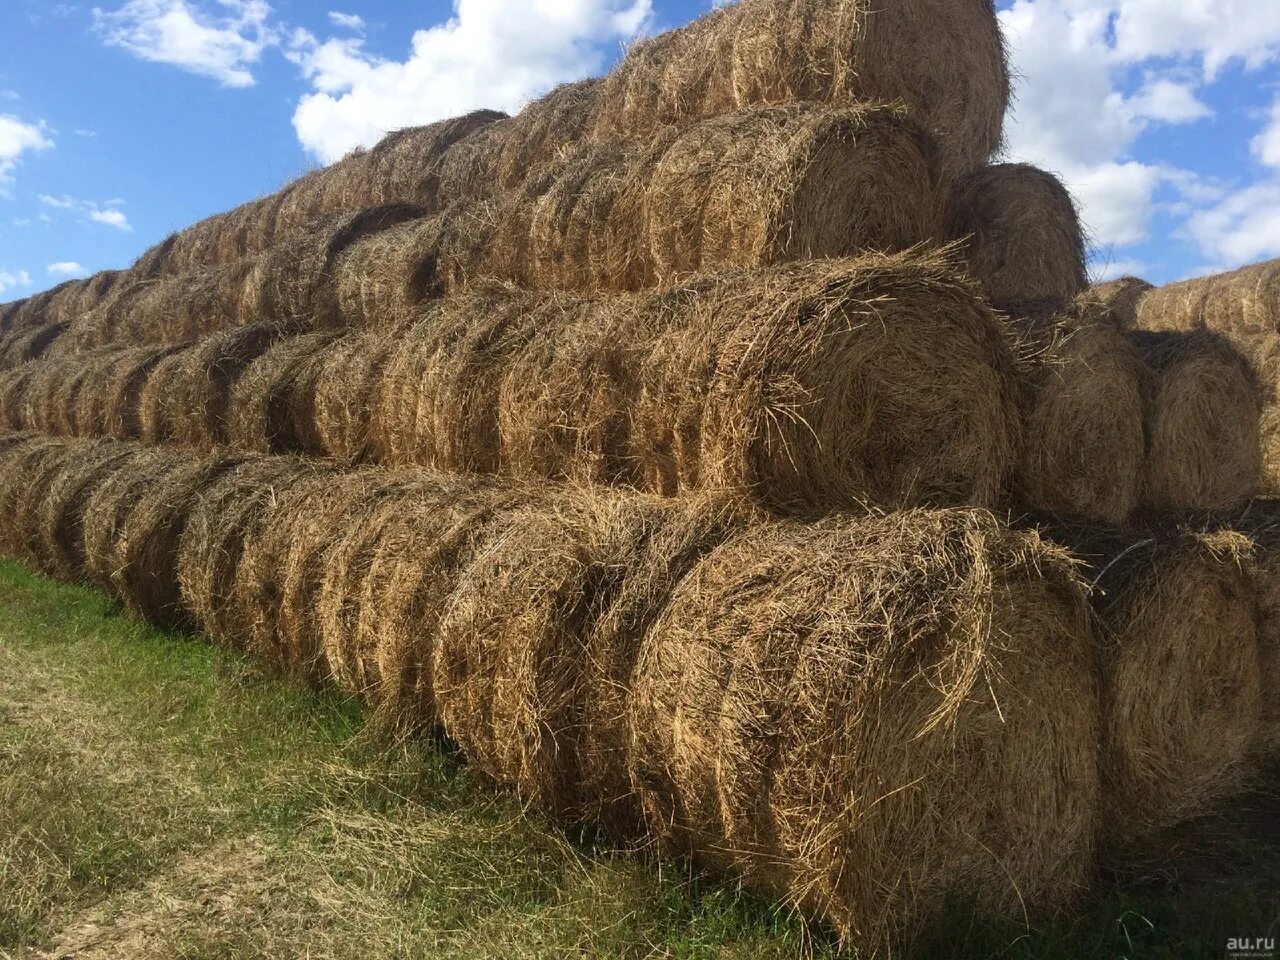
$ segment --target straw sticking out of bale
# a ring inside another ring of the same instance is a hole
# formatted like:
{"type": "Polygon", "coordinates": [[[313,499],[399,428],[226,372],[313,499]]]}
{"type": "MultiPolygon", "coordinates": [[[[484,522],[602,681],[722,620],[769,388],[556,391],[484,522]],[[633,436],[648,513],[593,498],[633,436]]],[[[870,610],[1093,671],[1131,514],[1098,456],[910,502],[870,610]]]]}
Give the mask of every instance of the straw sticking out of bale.
{"type": "Polygon", "coordinates": [[[1116,851],[1136,845],[1160,829],[1205,812],[1246,783],[1248,755],[1259,733],[1259,654],[1251,589],[1251,544],[1241,534],[1112,530],[1050,525],[1048,533],[1087,564],[1087,575],[1095,586],[1095,605],[1100,623],[1099,654],[1103,680],[1105,833],[1116,851]]]}
{"type": "Polygon", "coordinates": [[[1085,241],[1073,200],[1064,186],[1052,174],[1024,164],[997,164],[976,171],[959,182],[952,192],[947,232],[950,239],[962,242],[969,268],[993,304],[1007,309],[1044,301],[1064,306],[1087,288],[1085,241]]]}
{"type": "Polygon", "coordinates": [[[733,869],[753,886],[782,893],[868,950],[918,931],[938,905],[958,895],[1020,919],[1025,902],[1065,906],[1080,895],[1090,878],[1098,794],[1097,701],[1084,591],[1065,555],[1029,535],[1011,532],[982,511],[909,511],[869,520],[759,526],[713,552],[684,578],[643,646],[629,696],[632,776],[650,829],[669,848],[692,851],[703,863],[733,869]]]}
{"type": "Polygon", "coordinates": [[[1025,440],[1015,484],[1022,499],[1043,509],[1074,517],[1122,525],[1136,507],[1145,472],[1144,393],[1145,370],[1140,354],[1124,335],[1094,305],[1076,305],[1061,314],[1018,321],[1016,326],[1027,340],[1033,363],[1025,403],[1025,440]]]}
{"type": "Polygon", "coordinates": [[[1135,333],[1133,339],[1152,372],[1147,379],[1147,471],[1143,492],[1143,507],[1152,513],[1175,512],[1191,509],[1226,509],[1253,496],[1260,490],[1262,461],[1260,442],[1261,391],[1249,361],[1220,336],[1204,331],[1189,333],[1135,333]]]}
{"type": "Polygon", "coordinates": [[[635,135],[687,118],[716,115],[753,104],[805,101],[840,103],[870,100],[903,102],[939,140],[947,174],[957,176],[984,163],[1000,144],[1002,122],[1009,99],[1009,80],[995,8],[985,0],[961,3],[917,0],[874,7],[865,0],[748,0],[710,13],[686,27],[637,44],[598,88],[594,137],[605,138],[624,133],[635,135]]]}

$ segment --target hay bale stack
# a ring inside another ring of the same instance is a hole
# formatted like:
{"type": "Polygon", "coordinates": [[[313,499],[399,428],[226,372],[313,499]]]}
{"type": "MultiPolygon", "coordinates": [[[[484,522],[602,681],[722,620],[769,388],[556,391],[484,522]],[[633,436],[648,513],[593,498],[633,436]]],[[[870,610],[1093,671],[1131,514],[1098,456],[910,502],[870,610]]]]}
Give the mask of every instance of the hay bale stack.
{"type": "Polygon", "coordinates": [[[870,100],[904,103],[938,139],[944,171],[953,178],[984,164],[1001,143],[1001,128],[1010,93],[1002,40],[993,5],[985,0],[967,0],[963,3],[917,0],[876,7],[864,0],[747,0],[715,11],[684,27],[634,45],[598,89],[593,137],[600,140],[623,135],[641,136],[659,127],[692,118],[713,116],[751,105],[811,101],[838,104],[870,100]]]}
{"type": "Polygon", "coordinates": [[[1085,575],[1094,585],[1094,606],[1099,624],[1098,658],[1103,683],[1105,836],[1116,852],[1133,849],[1160,830],[1210,810],[1217,801],[1236,792],[1248,781],[1250,751],[1257,740],[1260,720],[1259,656],[1249,539],[1236,533],[1149,529],[1128,530],[1048,524],[1046,533],[1086,565],[1085,575]]]}
{"type": "Polygon", "coordinates": [[[582,494],[546,502],[528,502],[504,516],[458,580],[440,624],[431,686],[445,729],[482,771],[517,788],[526,800],[556,817],[606,822],[629,834],[637,831],[638,811],[629,783],[626,698],[643,639],[664,608],[676,584],[703,557],[738,530],[743,518],[723,505],[705,501],[678,503],[644,497],[582,494]]]}
{"type": "Polygon", "coordinates": [[[1099,306],[1082,302],[1057,313],[1016,320],[1014,326],[1026,340],[1031,360],[1024,404],[1025,440],[1015,479],[1015,488],[1023,501],[1064,515],[1111,524],[1123,524],[1138,505],[1146,471],[1144,394],[1146,369],[1137,349],[1099,306]]]}
{"type": "Polygon", "coordinates": [[[1143,298],[1154,289],[1153,285],[1137,277],[1127,276],[1113,280],[1092,285],[1078,297],[1081,302],[1107,312],[1115,323],[1126,331],[1138,328],[1138,305],[1143,298]]]}
{"type": "Polygon", "coordinates": [[[495,447],[500,470],[519,476],[631,483],[668,495],[683,489],[725,489],[784,512],[821,512],[868,502],[891,506],[924,503],[995,503],[1003,494],[1020,437],[1016,362],[1004,327],[943,258],[912,254],[809,263],[766,271],[717,275],[677,289],[630,298],[596,299],[486,291],[434,305],[391,357],[379,411],[381,447],[392,462],[413,462],[445,469],[490,470],[495,447]]]}
{"type": "Polygon", "coordinates": [[[1098,695],[1084,589],[1066,555],[1029,534],[1012,531],[983,511],[905,511],[881,518],[758,526],[714,551],[683,579],[643,646],[629,696],[632,777],[649,829],[666,849],[691,852],[702,863],[735,871],[752,887],[783,895],[868,952],[906,941],[959,897],[988,913],[1016,918],[1076,902],[1092,880],[1098,794],[1098,695]]]}
{"type": "Polygon", "coordinates": [[[1139,303],[1139,322],[1143,328],[1151,330],[1189,330],[1203,328],[1244,340],[1280,333],[1280,260],[1271,260],[1244,267],[1232,272],[1184,281],[1150,291],[1139,303]]]}
{"type": "Polygon", "coordinates": [[[1152,373],[1147,379],[1147,471],[1141,505],[1151,513],[1173,513],[1195,509],[1227,509],[1257,494],[1260,487],[1262,460],[1260,442],[1261,389],[1249,361],[1224,338],[1204,330],[1190,333],[1135,333],[1131,335],[1152,373]]]}
{"type": "Polygon", "coordinates": [[[231,387],[225,420],[227,440],[236,448],[265,453],[323,453],[323,447],[317,435],[314,401],[317,377],[337,335],[331,331],[289,337],[276,342],[252,361],[231,387]]]}
{"type": "MultiPolygon", "coordinates": [[[[619,291],[642,289],[684,273],[852,255],[865,249],[898,251],[940,237],[942,225],[933,143],[900,108],[872,104],[836,110],[808,104],[750,109],[672,129],[652,142],[585,143],[554,161],[519,193],[437,215],[404,244],[391,290],[445,293],[477,277],[490,277],[534,288],[619,291]],[[422,277],[434,259],[433,278],[422,277]]],[[[374,261],[353,252],[355,274],[374,261]]]]}
{"type": "Polygon", "coordinates": [[[1037,301],[1067,305],[1087,288],[1085,239],[1071,195],[1054,175],[1025,164],[998,164],[979,169],[956,183],[950,198],[947,236],[960,243],[970,270],[994,305],[1011,310],[1037,301]]]}
{"type": "Polygon", "coordinates": [[[100,440],[77,445],[74,454],[65,459],[56,473],[52,474],[40,492],[41,496],[35,511],[38,534],[41,546],[41,568],[51,575],[73,582],[87,577],[83,522],[86,508],[98,487],[109,480],[117,471],[125,468],[138,454],[136,447],[113,440],[100,440]]]}
{"type": "MultiPolygon", "coordinates": [[[[246,461],[232,468],[204,490],[193,504],[179,547],[177,570],[184,602],[204,632],[239,649],[249,649],[253,626],[237,592],[238,570],[247,545],[257,542],[263,527],[295,485],[314,491],[320,481],[328,482],[330,470],[289,457],[264,457],[246,461]]],[[[256,650],[263,658],[274,661],[273,650],[256,650]]]]}

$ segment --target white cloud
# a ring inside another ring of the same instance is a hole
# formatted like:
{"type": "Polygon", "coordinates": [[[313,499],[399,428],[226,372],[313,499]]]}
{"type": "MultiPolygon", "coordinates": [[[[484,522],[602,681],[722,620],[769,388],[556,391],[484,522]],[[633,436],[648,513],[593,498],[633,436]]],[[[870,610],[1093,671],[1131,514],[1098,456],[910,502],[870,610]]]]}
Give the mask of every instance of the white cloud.
{"type": "Polygon", "coordinates": [[[48,265],[46,269],[50,275],[62,277],[74,277],[86,275],[86,270],[82,265],[75,261],[60,261],[48,265]]]}
{"type": "Polygon", "coordinates": [[[187,0],[129,0],[120,9],[110,12],[94,8],[95,25],[108,45],[117,46],[142,59],[172,65],[193,73],[214,78],[227,87],[249,87],[255,82],[251,69],[259,60],[264,50],[278,41],[277,35],[268,22],[272,10],[265,0],[217,0],[217,10],[199,6],[187,0]]]}
{"type": "Polygon", "coordinates": [[[92,210],[87,214],[90,220],[130,233],[133,229],[124,213],[116,209],[103,209],[101,210],[92,210]]]}
{"type": "Polygon", "coordinates": [[[351,14],[335,11],[330,11],[327,16],[331,23],[340,28],[346,29],[358,32],[363,32],[366,26],[365,21],[359,15],[351,14]]]}
{"type": "Polygon", "coordinates": [[[0,114],[0,194],[6,194],[13,181],[13,172],[27,152],[38,152],[52,148],[53,144],[47,127],[43,122],[31,123],[24,121],[14,115],[0,114]]]}
{"type": "Polygon", "coordinates": [[[1238,190],[1219,203],[1192,215],[1187,222],[1187,232],[1216,265],[1225,268],[1268,258],[1280,256],[1280,182],[1273,181],[1256,184],[1238,190]]]}
{"type": "MultiPolygon", "coordinates": [[[[1017,103],[1006,129],[1009,159],[1025,160],[1059,173],[1080,202],[1082,217],[1105,258],[1113,256],[1110,247],[1125,247],[1147,240],[1157,211],[1181,218],[1200,216],[1188,233],[1216,256],[1266,248],[1266,218],[1252,215],[1216,185],[1193,172],[1142,157],[1138,148],[1141,135],[1156,124],[1191,124],[1213,115],[1200,93],[1229,61],[1240,61],[1247,70],[1261,66],[1280,55],[1280,17],[1275,17],[1275,0],[1089,0],[1016,0],[1000,15],[1019,82],[1017,103]],[[1236,243],[1226,237],[1233,229],[1240,231],[1236,243]]],[[[1255,153],[1266,163],[1272,157],[1280,166],[1280,113],[1254,144],[1255,153]]]]}
{"type": "Polygon", "coordinates": [[[1280,168],[1280,96],[1273,103],[1267,124],[1259,135],[1252,140],[1251,144],[1254,154],[1265,166],[1280,168]]]}
{"type": "Polygon", "coordinates": [[[4,270],[0,270],[0,294],[4,294],[13,289],[20,287],[31,286],[31,275],[25,270],[12,271],[4,270]]]}
{"type": "Polygon", "coordinates": [[[383,60],[367,52],[358,38],[320,40],[305,31],[295,31],[288,54],[315,88],[300,100],[292,121],[302,146],[324,161],[336,160],[356,146],[372,144],[388,131],[404,126],[425,123],[484,107],[513,110],[560,83],[602,70],[610,47],[635,36],[651,16],[651,0],[536,0],[514,5],[504,0],[454,0],[454,15],[445,23],[415,32],[409,57],[402,62],[383,60]]]}
{"type": "MultiPolygon", "coordinates": [[[[50,209],[73,212],[90,221],[113,227],[125,232],[131,232],[133,228],[124,212],[117,208],[124,205],[123,199],[114,198],[101,203],[94,201],[80,199],[64,194],[59,196],[39,194],[38,199],[42,205],[50,209]]],[[[40,217],[43,222],[50,222],[51,218],[46,211],[42,211],[40,217]]]]}
{"type": "Polygon", "coordinates": [[[1143,276],[1147,271],[1147,265],[1135,259],[1123,259],[1117,260],[1109,258],[1095,263],[1090,268],[1090,280],[1094,283],[1099,283],[1125,276],[1143,276]]]}

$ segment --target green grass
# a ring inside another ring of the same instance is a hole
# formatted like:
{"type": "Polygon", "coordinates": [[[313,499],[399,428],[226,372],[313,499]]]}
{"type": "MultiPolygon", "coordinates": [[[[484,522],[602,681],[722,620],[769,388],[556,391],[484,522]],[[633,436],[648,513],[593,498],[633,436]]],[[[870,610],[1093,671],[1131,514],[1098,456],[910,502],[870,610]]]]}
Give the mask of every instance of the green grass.
{"type": "MultiPolygon", "coordinates": [[[[58,948],[82,958],[142,955],[206,960],[251,957],[780,957],[833,955],[832,943],[787,910],[671,865],[616,851],[590,837],[565,835],[476,778],[447,749],[431,744],[386,746],[362,731],[359,709],[342,699],[270,676],[229,650],[134,624],[93,591],[60,585],[0,561],[0,957],[58,948]]],[[[1086,914],[1044,929],[990,928],[960,909],[920,951],[924,957],[1222,957],[1227,937],[1275,934],[1280,913],[1280,803],[1263,795],[1177,839],[1183,852],[1171,864],[1104,884],[1101,898],[1086,914]]]]}

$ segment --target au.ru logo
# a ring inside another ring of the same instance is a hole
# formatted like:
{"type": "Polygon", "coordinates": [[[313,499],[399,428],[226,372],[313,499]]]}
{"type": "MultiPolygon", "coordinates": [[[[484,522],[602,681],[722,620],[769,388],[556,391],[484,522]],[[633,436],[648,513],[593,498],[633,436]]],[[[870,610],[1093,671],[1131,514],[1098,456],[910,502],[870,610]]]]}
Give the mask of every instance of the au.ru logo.
{"type": "Polygon", "coordinates": [[[1233,937],[1228,939],[1226,949],[1228,960],[1272,960],[1276,957],[1274,937],[1261,938],[1233,937]]]}

